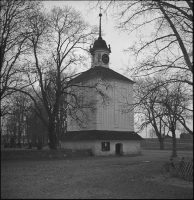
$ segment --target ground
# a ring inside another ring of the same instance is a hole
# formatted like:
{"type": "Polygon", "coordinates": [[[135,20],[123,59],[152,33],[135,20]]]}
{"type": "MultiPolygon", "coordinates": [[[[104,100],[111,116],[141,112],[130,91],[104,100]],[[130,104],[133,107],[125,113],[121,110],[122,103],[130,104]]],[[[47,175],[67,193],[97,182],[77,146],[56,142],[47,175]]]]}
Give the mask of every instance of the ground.
{"type": "MultiPolygon", "coordinates": [[[[117,157],[96,157],[74,158],[66,158],[63,160],[51,160],[11,161],[1,161],[1,198],[7,199],[8,198],[38,198],[55,199],[59,198],[68,199],[94,199],[149,199],[193,199],[193,183],[191,182],[181,180],[177,178],[167,179],[162,176],[161,171],[163,161],[168,161],[171,151],[149,150],[142,150],[142,155],[134,157],[125,156],[117,157]]],[[[193,157],[193,151],[178,151],[179,156],[193,157]]]]}

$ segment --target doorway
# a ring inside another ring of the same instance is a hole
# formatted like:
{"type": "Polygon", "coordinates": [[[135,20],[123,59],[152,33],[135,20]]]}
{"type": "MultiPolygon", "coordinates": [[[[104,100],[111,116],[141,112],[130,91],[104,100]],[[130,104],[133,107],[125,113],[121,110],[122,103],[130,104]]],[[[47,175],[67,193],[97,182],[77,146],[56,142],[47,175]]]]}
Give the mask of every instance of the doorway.
{"type": "Polygon", "coordinates": [[[123,155],[123,144],[121,143],[117,143],[115,146],[115,154],[118,155],[123,155]]]}

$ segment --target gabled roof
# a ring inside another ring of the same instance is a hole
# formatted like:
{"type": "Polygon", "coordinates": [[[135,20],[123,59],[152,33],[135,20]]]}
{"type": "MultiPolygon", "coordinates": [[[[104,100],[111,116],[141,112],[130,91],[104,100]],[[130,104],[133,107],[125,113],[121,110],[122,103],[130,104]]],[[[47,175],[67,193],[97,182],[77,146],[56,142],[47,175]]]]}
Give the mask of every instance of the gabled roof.
{"type": "Polygon", "coordinates": [[[143,140],[143,138],[136,133],[135,132],[125,131],[117,131],[99,130],[85,130],[81,131],[70,131],[63,135],[60,139],[62,141],[72,141],[89,140],[143,140]]]}
{"type": "Polygon", "coordinates": [[[135,82],[126,77],[120,74],[109,68],[101,67],[102,66],[97,66],[93,68],[91,68],[88,70],[82,73],[70,81],[70,83],[80,82],[93,78],[97,77],[101,77],[107,79],[111,79],[109,78],[114,79],[121,80],[131,82],[132,84],[135,82]]]}

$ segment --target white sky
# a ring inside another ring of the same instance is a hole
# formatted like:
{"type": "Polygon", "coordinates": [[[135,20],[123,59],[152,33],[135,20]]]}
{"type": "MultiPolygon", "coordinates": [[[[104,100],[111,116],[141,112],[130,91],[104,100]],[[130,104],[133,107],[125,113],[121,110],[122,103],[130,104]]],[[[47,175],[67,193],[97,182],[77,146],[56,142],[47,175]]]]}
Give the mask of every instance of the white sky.
{"type": "MultiPolygon", "coordinates": [[[[104,34],[103,38],[109,46],[109,43],[111,47],[110,60],[110,68],[117,72],[127,76],[122,69],[124,69],[124,67],[123,63],[127,64],[128,62],[128,56],[123,51],[123,49],[128,47],[132,45],[133,39],[135,36],[135,32],[132,36],[132,34],[128,35],[124,32],[120,32],[118,29],[114,28],[115,25],[113,19],[110,18],[112,17],[107,15],[107,16],[103,15],[102,18],[102,30],[104,34]]],[[[73,7],[77,10],[81,12],[84,18],[90,25],[94,25],[99,26],[99,15],[100,9],[98,8],[92,10],[89,10],[89,3],[91,3],[91,1],[44,1],[45,8],[49,9],[53,6],[59,6],[68,5],[73,7]]],[[[90,66],[91,60],[89,60],[88,63],[89,67],[90,66]]],[[[94,6],[96,2],[98,1],[94,1],[94,6]]],[[[132,78],[130,77],[128,76],[128,78],[132,78]]]]}

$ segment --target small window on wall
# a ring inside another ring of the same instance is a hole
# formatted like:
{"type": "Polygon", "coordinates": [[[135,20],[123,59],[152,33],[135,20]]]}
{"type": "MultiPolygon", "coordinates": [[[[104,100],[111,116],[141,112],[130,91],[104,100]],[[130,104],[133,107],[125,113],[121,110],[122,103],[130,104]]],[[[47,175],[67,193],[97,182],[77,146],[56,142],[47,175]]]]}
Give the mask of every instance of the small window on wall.
{"type": "Polygon", "coordinates": [[[102,142],[102,151],[109,151],[110,149],[110,142],[102,142]]]}

